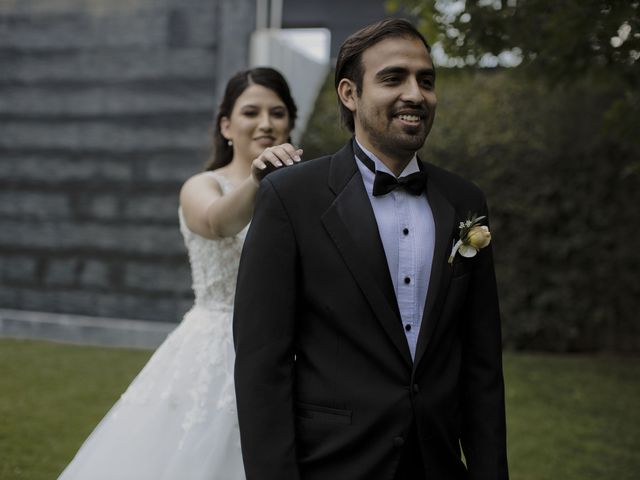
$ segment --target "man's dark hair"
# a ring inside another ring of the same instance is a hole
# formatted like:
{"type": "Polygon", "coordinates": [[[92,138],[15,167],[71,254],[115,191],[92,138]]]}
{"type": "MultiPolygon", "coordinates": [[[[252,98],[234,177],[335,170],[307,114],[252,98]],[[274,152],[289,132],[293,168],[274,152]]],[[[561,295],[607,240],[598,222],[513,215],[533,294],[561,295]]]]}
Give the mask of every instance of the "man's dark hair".
{"type": "MultiPolygon", "coordinates": [[[[415,38],[421,40],[430,53],[431,48],[422,34],[408,20],[396,18],[388,18],[367,26],[355,32],[345,40],[340,49],[337,57],[334,80],[336,91],[341,80],[345,78],[354,82],[356,86],[356,93],[359,97],[362,92],[362,83],[364,72],[362,64],[362,56],[363,52],[377,43],[388,38],[395,37],[415,38]]],[[[338,98],[342,125],[353,133],[355,129],[353,114],[338,98]]]]}

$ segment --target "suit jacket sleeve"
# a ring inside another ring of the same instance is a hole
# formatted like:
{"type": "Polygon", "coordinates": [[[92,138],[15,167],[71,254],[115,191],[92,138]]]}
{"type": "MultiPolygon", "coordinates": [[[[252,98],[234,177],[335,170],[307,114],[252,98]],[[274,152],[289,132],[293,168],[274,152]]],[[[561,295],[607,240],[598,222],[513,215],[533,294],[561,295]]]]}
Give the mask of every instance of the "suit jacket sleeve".
{"type": "MultiPolygon", "coordinates": [[[[506,451],[506,436],[500,317],[492,251],[492,244],[478,252],[477,261],[472,271],[467,300],[462,316],[463,348],[462,394],[463,418],[462,444],[471,480],[508,480],[508,473],[506,451]]],[[[480,215],[487,215],[486,203],[483,211],[480,215]]]]}
{"type": "Polygon", "coordinates": [[[294,405],[293,401],[294,333],[297,251],[291,223],[279,196],[269,178],[261,182],[252,223],[246,238],[240,263],[235,301],[233,330],[236,351],[235,382],[243,456],[247,480],[298,480],[299,476],[295,447],[294,405]]]}

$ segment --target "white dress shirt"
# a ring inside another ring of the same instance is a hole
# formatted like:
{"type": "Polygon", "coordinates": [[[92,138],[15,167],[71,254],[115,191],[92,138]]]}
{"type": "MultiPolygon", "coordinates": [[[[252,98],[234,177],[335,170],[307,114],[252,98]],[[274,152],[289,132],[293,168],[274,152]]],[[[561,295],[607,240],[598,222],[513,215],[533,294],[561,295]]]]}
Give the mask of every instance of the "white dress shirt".
{"type": "MultiPolygon", "coordinates": [[[[435,225],[432,212],[425,191],[418,197],[398,188],[385,195],[373,196],[374,173],[356,157],[356,161],[372,206],[385,253],[399,308],[403,327],[412,357],[415,358],[415,351],[429,285],[435,242],[435,225]]],[[[394,175],[376,156],[366,149],[358,141],[358,144],[374,163],[375,169],[394,175]]],[[[399,177],[419,171],[417,156],[413,157],[399,177]]]]}

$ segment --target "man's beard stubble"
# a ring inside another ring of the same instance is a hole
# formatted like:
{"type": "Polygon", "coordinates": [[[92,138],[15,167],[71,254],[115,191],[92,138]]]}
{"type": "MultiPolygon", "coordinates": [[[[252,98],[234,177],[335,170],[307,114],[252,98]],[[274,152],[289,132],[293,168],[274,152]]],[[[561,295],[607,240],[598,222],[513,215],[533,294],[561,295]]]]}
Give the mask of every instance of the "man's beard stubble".
{"type": "Polygon", "coordinates": [[[426,113],[423,121],[415,127],[405,127],[400,131],[393,131],[393,116],[388,117],[387,128],[383,131],[376,129],[366,116],[363,116],[361,123],[363,129],[367,134],[372,145],[380,151],[391,157],[404,156],[413,156],[414,153],[421,149],[425,142],[429,132],[426,122],[429,113],[426,113]]]}

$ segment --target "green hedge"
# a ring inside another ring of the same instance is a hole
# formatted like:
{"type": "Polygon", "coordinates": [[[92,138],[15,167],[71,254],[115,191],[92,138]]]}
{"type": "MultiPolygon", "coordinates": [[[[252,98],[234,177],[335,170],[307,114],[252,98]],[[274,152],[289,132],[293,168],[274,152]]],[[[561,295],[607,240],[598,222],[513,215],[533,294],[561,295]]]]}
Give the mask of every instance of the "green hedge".
{"type": "MultiPolygon", "coordinates": [[[[639,135],[638,94],[625,93],[625,86],[614,79],[584,79],[571,85],[551,87],[514,71],[442,70],[438,72],[438,112],[433,130],[421,154],[423,159],[452,170],[474,181],[485,191],[489,200],[506,345],[511,348],[559,351],[640,351],[640,331],[636,317],[639,297],[640,249],[634,245],[639,233],[636,211],[640,201],[639,135]]],[[[332,83],[329,77],[302,141],[306,158],[334,151],[350,136],[340,129],[332,83]]]]}

